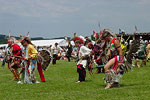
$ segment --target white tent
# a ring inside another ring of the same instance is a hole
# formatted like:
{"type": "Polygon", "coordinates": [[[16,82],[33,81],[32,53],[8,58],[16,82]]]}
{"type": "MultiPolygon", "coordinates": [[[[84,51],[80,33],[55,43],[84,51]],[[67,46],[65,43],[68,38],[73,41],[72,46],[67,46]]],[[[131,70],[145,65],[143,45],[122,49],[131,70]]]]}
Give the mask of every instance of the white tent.
{"type": "MultiPolygon", "coordinates": [[[[30,41],[36,46],[48,46],[56,44],[54,43],[58,43],[58,44],[64,40],[65,39],[55,39],[53,40],[36,40],[30,41]]],[[[6,46],[7,48],[8,44],[0,44],[0,47],[2,47],[6,46]]],[[[20,42],[19,44],[21,45],[20,42]]]]}
{"type": "MultiPolygon", "coordinates": [[[[68,46],[68,43],[65,39],[59,43],[57,44],[60,46],[68,46]]],[[[72,42],[71,40],[71,45],[75,46],[73,45],[75,45],[73,40],[72,42]]]]}
{"type": "Polygon", "coordinates": [[[36,46],[48,46],[56,44],[54,43],[58,43],[58,44],[65,39],[56,39],[54,40],[36,40],[30,41],[36,46]]]}
{"type": "Polygon", "coordinates": [[[0,47],[7,47],[9,45],[7,44],[0,44],[0,47]]]}

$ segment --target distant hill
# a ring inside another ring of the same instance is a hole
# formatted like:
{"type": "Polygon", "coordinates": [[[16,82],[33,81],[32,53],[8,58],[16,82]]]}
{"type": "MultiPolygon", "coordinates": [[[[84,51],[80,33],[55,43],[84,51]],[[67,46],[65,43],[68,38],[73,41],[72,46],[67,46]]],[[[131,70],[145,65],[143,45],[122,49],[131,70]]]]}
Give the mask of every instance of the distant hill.
{"type": "MultiPolygon", "coordinates": [[[[0,34],[0,44],[6,44],[8,40],[7,41],[8,36],[6,35],[4,35],[0,34]]],[[[42,37],[34,37],[36,38],[31,38],[31,40],[46,40],[42,37]]],[[[20,37],[12,36],[15,37],[16,39],[20,39],[20,37]]]]}
{"type": "MultiPolygon", "coordinates": [[[[31,38],[31,40],[44,40],[57,39],[65,39],[65,37],[52,38],[48,38],[38,37],[33,37],[35,38],[31,38]]],[[[8,36],[6,35],[4,35],[0,34],[0,44],[7,44],[7,43],[8,39],[7,41],[8,36]]],[[[21,38],[19,37],[13,36],[17,39],[21,38]]],[[[70,39],[70,37],[67,38],[70,39]]]]}
{"type": "Polygon", "coordinates": [[[6,35],[1,35],[0,33],[0,44],[4,44],[7,43],[6,35]]]}
{"type": "MultiPolygon", "coordinates": [[[[52,39],[65,39],[65,37],[58,37],[56,38],[49,38],[52,39]]],[[[68,40],[72,39],[70,38],[72,37],[67,37],[68,40]]]]}
{"type": "Polygon", "coordinates": [[[31,40],[47,40],[45,38],[41,37],[34,37],[36,38],[31,38],[31,40]]]}

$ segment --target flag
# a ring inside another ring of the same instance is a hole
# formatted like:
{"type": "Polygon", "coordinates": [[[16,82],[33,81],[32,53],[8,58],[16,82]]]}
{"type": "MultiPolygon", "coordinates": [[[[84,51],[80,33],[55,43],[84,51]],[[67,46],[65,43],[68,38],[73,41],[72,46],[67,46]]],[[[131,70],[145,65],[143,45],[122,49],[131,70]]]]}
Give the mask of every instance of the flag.
{"type": "Polygon", "coordinates": [[[97,32],[95,35],[95,40],[97,40],[99,35],[98,34],[97,32]]]}
{"type": "Polygon", "coordinates": [[[99,36],[100,38],[104,32],[104,30],[101,30],[99,36]]]}
{"type": "Polygon", "coordinates": [[[98,33],[97,32],[95,37],[98,37],[98,33]]]}
{"type": "Polygon", "coordinates": [[[96,37],[95,31],[93,29],[93,37],[96,37]]]}

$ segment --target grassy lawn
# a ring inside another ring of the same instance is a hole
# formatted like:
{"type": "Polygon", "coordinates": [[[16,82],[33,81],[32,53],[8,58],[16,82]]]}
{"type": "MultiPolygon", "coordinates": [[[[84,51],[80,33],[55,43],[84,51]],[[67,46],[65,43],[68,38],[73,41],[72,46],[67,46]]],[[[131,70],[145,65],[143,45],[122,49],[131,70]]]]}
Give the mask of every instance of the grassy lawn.
{"type": "MultiPolygon", "coordinates": [[[[93,70],[94,74],[91,76],[87,73],[86,81],[82,83],[74,83],[78,80],[78,75],[76,71],[76,63],[72,61],[73,62],[61,61],[57,61],[57,65],[50,65],[50,66],[47,71],[44,72],[46,78],[46,82],[45,83],[35,84],[16,84],[16,81],[11,81],[12,79],[12,73],[8,70],[7,65],[4,68],[0,67],[0,100],[150,100],[150,64],[147,64],[147,66],[140,68],[133,68],[133,71],[125,74],[124,75],[120,82],[121,86],[120,88],[113,88],[106,90],[104,89],[105,85],[103,80],[104,74],[96,74],[96,69],[93,70]]],[[[37,74],[37,80],[41,81],[40,80],[38,73],[37,74]]]]}

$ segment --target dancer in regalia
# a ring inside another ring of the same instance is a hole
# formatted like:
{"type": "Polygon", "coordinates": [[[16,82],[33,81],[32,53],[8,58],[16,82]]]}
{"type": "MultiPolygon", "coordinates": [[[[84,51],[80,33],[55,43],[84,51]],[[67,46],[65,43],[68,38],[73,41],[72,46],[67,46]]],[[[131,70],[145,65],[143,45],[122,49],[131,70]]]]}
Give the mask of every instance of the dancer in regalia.
{"type": "Polygon", "coordinates": [[[35,74],[35,72],[37,68],[37,58],[38,52],[37,51],[31,42],[28,37],[25,37],[21,42],[21,43],[23,46],[25,50],[24,51],[24,57],[27,63],[25,64],[27,65],[25,69],[25,73],[26,73],[25,77],[28,77],[29,75],[29,79],[26,78],[25,81],[25,83],[38,83],[38,81],[36,81],[35,74]]]}
{"type": "Polygon", "coordinates": [[[99,41],[98,39],[94,45],[94,49],[93,47],[92,53],[94,56],[95,63],[97,68],[97,72],[95,73],[102,73],[100,72],[104,73],[104,67],[101,57],[102,52],[103,54],[102,45],[102,40],[99,39],[99,41]]]}
{"type": "Polygon", "coordinates": [[[142,67],[146,65],[146,45],[145,41],[142,40],[142,38],[141,36],[139,40],[140,42],[140,46],[138,47],[140,47],[138,51],[136,53],[135,60],[136,58],[135,65],[135,66],[139,68],[140,67],[142,67]],[[142,62],[140,66],[139,67],[139,63],[138,65],[139,60],[142,60],[142,62]]]}
{"type": "Polygon", "coordinates": [[[20,81],[20,78],[18,70],[19,66],[20,62],[21,64],[21,59],[20,58],[22,55],[22,51],[19,45],[17,44],[16,43],[16,39],[14,37],[10,37],[8,40],[8,46],[10,51],[10,55],[5,55],[8,56],[9,56],[8,67],[13,74],[14,76],[13,80],[17,80],[20,81]]]}
{"type": "Polygon", "coordinates": [[[85,46],[81,45],[81,41],[77,40],[75,42],[75,47],[79,48],[78,49],[78,53],[77,56],[78,54],[78,59],[79,59],[77,63],[77,71],[79,75],[79,77],[77,83],[79,83],[85,81],[86,74],[86,70],[85,69],[87,65],[88,61],[88,58],[91,52],[91,50],[85,46]]]}
{"type": "MultiPolygon", "coordinates": [[[[108,75],[111,75],[111,73],[117,73],[117,71],[121,64],[123,63],[124,59],[124,58],[120,44],[120,41],[115,38],[112,34],[112,31],[109,29],[104,29],[104,31],[102,35],[102,38],[108,43],[110,50],[109,60],[105,66],[104,67],[106,76],[107,75],[109,76],[106,78],[111,78],[112,76],[111,77],[108,75]]],[[[107,81],[107,86],[104,88],[107,89],[111,87],[116,86],[118,87],[119,85],[119,78],[120,80],[119,76],[118,78],[116,77],[117,75],[118,74],[114,74],[112,75],[117,78],[114,78],[112,79],[114,80],[112,80],[108,82],[107,81]]]]}
{"type": "Polygon", "coordinates": [[[148,41],[146,49],[147,55],[147,61],[150,60],[150,43],[148,41]]]}

